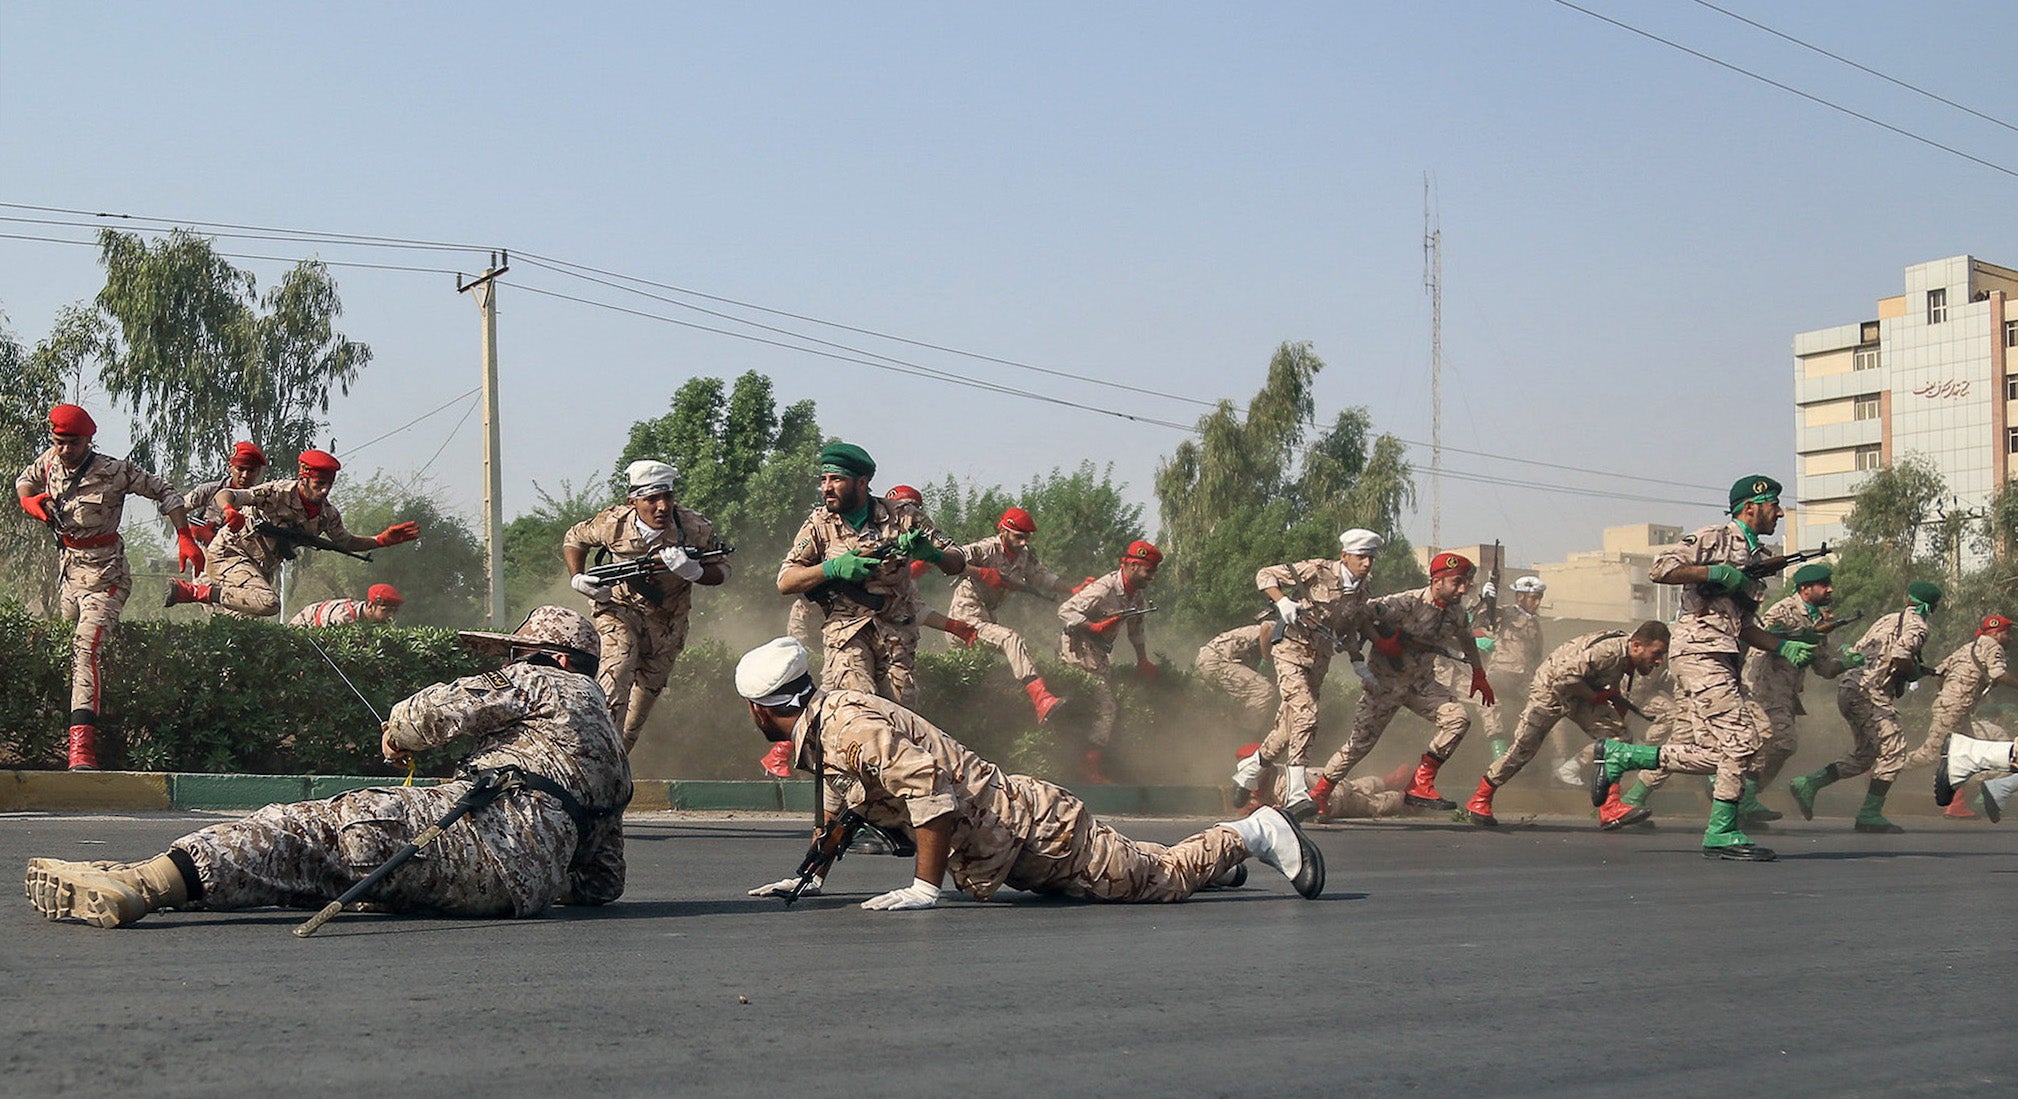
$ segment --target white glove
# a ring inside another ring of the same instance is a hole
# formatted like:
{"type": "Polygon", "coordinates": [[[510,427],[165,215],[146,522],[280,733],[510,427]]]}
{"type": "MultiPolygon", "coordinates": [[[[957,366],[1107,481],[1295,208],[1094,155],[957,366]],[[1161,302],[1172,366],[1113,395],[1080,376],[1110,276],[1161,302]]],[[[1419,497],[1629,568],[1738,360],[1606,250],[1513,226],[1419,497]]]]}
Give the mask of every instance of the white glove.
{"type": "Polygon", "coordinates": [[[601,584],[587,574],[577,573],[570,580],[570,586],[579,593],[593,600],[604,601],[611,595],[612,589],[609,585],[601,584]]]}
{"type": "Polygon", "coordinates": [[[1295,624],[1298,618],[1299,608],[1296,602],[1286,595],[1277,600],[1275,606],[1282,621],[1286,624],[1295,624]]]}
{"type": "Polygon", "coordinates": [[[1496,585],[1489,580],[1481,587],[1481,597],[1485,600],[1490,601],[1495,599],[1497,594],[1496,585]]]}
{"type": "MultiPolygon", "coordinates": [[[[799,880],[798,876],[793,876],[749,890],[748,895],[753,897],[782,896],[789,894],[797,885],[799,880]]],[[[815,875],[811,881],[798,896],[804,897],[820,895],[824,880],[824,875],[815,875]]]]}
{"type": "Polygon", "coordinates": [[[1379,681],[1371,669],[1364,662],[1355,662],[1352,669],[1362,682],[1366,690],[1376,690],[1379,686],[1379,681]]]}
{"type": "Polygon", "coordinates": [[[925,909],[934,907],[942,891],[939,884],[915,878],[911,886],[886,893],[862,902],[861,907],[870,910],[902,910],[925,909]]]}
{"type": "Polygon", "coordinates": [[[669,546],[658,551],[657,555],[662,564],[678,578],[690,582],[697,580],[703,572],[703,566],[697,561],[693,560],[682,546],[669,546]]]}

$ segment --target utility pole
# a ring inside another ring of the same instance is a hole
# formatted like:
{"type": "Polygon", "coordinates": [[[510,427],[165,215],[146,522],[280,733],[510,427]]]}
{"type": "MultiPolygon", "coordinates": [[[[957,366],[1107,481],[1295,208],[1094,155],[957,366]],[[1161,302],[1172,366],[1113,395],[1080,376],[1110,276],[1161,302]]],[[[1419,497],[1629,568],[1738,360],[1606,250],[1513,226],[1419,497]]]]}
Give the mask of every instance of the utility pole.
{"type": "Polygon", "coordinates": [[[501,494],[501,464],[496,343],[496,279],[508,271],[508,252],[492,254],[490,267],[479,277],[465,284],[458,275],[457,292],[472,292],[482,317],[482,398],[485,489],[483,521],[487,546],[486,573],[489,598],[489,622],[493,630],[506,629],[501,494]]]}
{"type": "Polygon", "coordinates": [[[1431,472],[1432,518],[1431,551],[1443,548],[1441,536],[1441,502],[1443,453],[1442,444],[1441,356],[1441,239],[1439,219],[1433,214],[1430,175],[1424,173],[1425,267],[1425,287],[1431,298],[1432,314],[1431,347],[1432,443],[1431,472]]]}

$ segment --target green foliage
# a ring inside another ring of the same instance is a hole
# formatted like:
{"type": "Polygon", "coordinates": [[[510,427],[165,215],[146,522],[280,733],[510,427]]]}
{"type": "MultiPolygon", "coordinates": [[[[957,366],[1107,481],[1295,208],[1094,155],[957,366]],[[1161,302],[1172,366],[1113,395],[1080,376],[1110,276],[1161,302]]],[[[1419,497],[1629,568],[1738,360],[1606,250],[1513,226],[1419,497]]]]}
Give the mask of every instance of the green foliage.
{"type": "MultiPolygon", "coordinates": [[[[19,344],[0,319],[0,467],[11,475],[23,468],[49,445],[47,410],[62,397],[62,380],[52,356],[39,348],[32,355],[19,344]]],[[[47,529],[16,513],[0,526],[0,574],[6,578],[0,592],[49,608],[54,602],[57,558],[47,529]]]]}
{"type": "Polygon", "coordinates": [[[1029,511],[1039,528],[1033,543],[1044,563],[1061,577],[1071,580],[1112,571],[1120,553],[1130,541],[1143,538],[1142,505],[1127,503],[1124,484],[1114,482],[1112,466],[1100,468],[1086,460],[1069,473],[1057,468],[1033,478],[1014,494],[998,486],[962,486],[950,475],[942,482],[921,486],[928,512],[940,529],[963,544],[992,535],[1003,511],[1014,505],[1029,511]]]}
{"type": "Polygon", "coordinates": [[[422,535],[416,542],[368,551],[374,559],[369,563],[326,552],[305,549],[295,562],[288,604],[289,614],[308,603],[339,597],[361,599],[372,583],[394,584],[406,599],[398,617],[400,625],[481,628],[488,614],[484,545],[476,531],[432,496],[380,472],[359,483],[339,481],[344,522],[353,534],[369,537],[398,521],[417,521],[422,535]]]}
{"type": "Polygon", "coordinates": [[[615,502],[600,485],[577,488],[562,480],[558,497],[549,493],[535,481],[534,490],[539,501],[534,508],[514,518],[504,529],[504,556],[509,617],[518,618],[549,598],[550,589],[568,578],[560,547],[568,530],[578,521],[615,502]]]}
{"type": "Polygon", "coordinates": [[[1939,502],[1948,490],[1943,478],[1927,459],[1912,454],[1873,474],[1860,489],[1850,514],[1845,518],[1847,537],[1839,547],[1835,570],[1836,604],[1839,616],[1861,612],[1871,619],[1902,606],[1906,585],[1915,579],[1927,579],[1947,585],[1949,578],[1944,564],[1952,532],[1927,538],[1930,525],[1938,525],[1939,502]]]}

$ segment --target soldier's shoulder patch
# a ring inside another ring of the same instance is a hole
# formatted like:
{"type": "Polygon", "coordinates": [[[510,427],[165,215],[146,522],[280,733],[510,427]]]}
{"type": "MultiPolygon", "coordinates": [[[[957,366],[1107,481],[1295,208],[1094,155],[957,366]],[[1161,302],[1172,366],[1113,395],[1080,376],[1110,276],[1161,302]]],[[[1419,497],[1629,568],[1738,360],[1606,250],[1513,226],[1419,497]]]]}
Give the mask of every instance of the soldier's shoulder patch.
{"type": "Polygon", "coordinates": [[[1685,545],[1694,545],[1697,541],[1697,535],[1693,533],[1681,537],[1680,544],[1685,545]]]}
{"type": "Polygon", "coordinates": [[[500,690],[511,689],[514,685],[511,679],[500,670],[493,670],[482,673],[481,677],[489,687],[500,690]]]}

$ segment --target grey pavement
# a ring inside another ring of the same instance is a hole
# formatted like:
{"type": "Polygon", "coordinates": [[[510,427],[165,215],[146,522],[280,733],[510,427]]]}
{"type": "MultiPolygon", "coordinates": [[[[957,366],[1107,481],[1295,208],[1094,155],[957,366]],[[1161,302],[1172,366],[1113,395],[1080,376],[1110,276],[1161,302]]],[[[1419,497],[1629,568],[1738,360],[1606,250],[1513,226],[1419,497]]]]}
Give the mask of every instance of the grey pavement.
{"type": "MultiPolygon", "coordinates": [[[[788,874],[803,851],[806,824],[792,819],[643,814],[629,821],[630,887],[619,904],[516,922],[345,915],[305,942],[288,934],[305,912],[164,913],[117,932],[42,921],[11,886],[0,916],[0,1077],[8,1094],[272,1095],[365,1092],[400,1095],[885,1094],[1521,1094],[2012,1095],[2018,1088],[2011,1033],[2018,829],[1931,822],[1902,837],[1857,836],[1841,821],[1794,822],[1770,834],[1783,859],[1772,866],[1709,863],[1698,856],[1699,818],[1675,817],[1666,830],[1607,836],[1580,819],[1551,819],[1490,832],[1430,819],[1317,828],[1331,873],[1328,895],[1306,903],[1260,866],[1247,887],[1172,906],[1100,906],[1011,894],[991,904],[956,899],[926,913],[866,913],[856,902],[909,881],[909,861],[853,854],[835,869],[832,894],[787,908],[742,891],[788,874]]],[[[102,816],[0,814],[0,861],[12,876],[27,856],[138,858],[222,814],[102,816]]],[[[1120,821],[1130,835],[1175,841],[1200,822],[1120,821]]]]}

